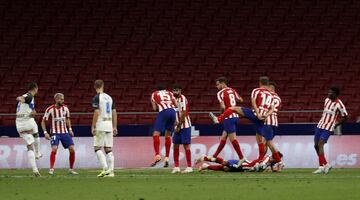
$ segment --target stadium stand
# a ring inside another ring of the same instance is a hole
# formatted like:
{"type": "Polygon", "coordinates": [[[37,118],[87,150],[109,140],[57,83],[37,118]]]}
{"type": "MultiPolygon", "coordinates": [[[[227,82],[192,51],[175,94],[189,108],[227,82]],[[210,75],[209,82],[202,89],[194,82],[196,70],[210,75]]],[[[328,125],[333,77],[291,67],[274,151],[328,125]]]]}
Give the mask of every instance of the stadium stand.
{"type": "MultiPolygon", "coordinates": [[[[62,91],[72,112],[92,112],[91,99],[94,95],[93,82],[97,78],[105,80],[107,91],[114,96],[119,112],[152,111],[149,101],[151,92],[157,83],[169,83],[178,82],[184,86],[184,94],[188,96],[191,111],[218,110],[214,80],[219,76],[226,76],[230,81],[230,86],[238,90],[245,98],[245,105],[249,106],[250,92],[257,84],[258,76],[267,75],[278,84],[278,92],[283,100],[283,110],[321,110],[329,86],[333,84],[339,85],[343,91],[342,98],[350,114],[350,121],[354,121],[360,112],[360,36],[360,1],[350,0],[310,0],[274,1],[256,0],[252,1],[208,0],[120,0],[74,0],[70,1],[60,0],[36,1],[17,0],[13,1],[0,1],[0,99],[2,103],[0,113],[13,113],[15,109],[15,98],[26,91],[26,82],[36,81],[41,88],[37,100],[37,112],[43,112],[48,105],[53,103],[53,93],[62,91]]],[[[319,113],[302,113],[298,114],[284,113],[280,117],[280,122],[314,122],[320,120],[319,113]]],[[[145,116],[120,116],[119,122],[125,124],[151,123],[153,115],[145,116]]],[[[91,116],[75,116],[74,124],[90,124],[91,116]]],[[[206,115],[197,115],[192,117],[194,123],[205,124],[210,123],[206,115]]],[[[14,125],[13,118],[2,116],[0,120],[0,125],[14,125]]]]}

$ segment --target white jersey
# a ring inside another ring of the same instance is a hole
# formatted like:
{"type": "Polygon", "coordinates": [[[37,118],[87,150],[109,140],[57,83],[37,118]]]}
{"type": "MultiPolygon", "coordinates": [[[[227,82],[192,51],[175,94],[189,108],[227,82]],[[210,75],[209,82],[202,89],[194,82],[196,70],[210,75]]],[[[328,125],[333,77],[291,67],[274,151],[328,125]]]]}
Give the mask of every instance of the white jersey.
{"type": "Polygon", "coordinates": [[[94,109],[99,109],[100,113],[96,124],[96,130],[100,131],[111,132],[113,131],[112,114],[112,110],[115,109],[115,105],[113,101],[112,97],[105,93],[98,93],[93,99],[92,105],[94,109]]]}
{"type": "Polygon", "coordinates": [[[318,128],[330,131],[334,131],[335,124],[339,114],[344,117],[345,116],[349,115],[348,114],[344,105],[340,99],[336,99],[335,102],[328,98],[325,99],[323,114],[322,113],[322,117],[317,126],[318,128]]]}
{"type": "Polygon", "coordinates": [[[185,111],[185,122],[182,124],[181,129],[188,128],[192,127],[191,126],[191,123],[189,115],[188,103],[187,98],[183,95],[182,94],[179,98],[175,98],[178,104],[177,115],[177,122],[179,122],[180,118],[180,113],[183,111],[185,111]]]}
{"type": "Polygon", "coordinates": [[[70,112],[67,106],[65,105],[64,105],[59,108],[57,108],[55,104],[46,109],[43,119],[44,119],[47,121],[51,117],[52,120],[51,131],[52,134],[64,134],[68,133],[68,131],[66,123],[66,119],[69,118],[70,118],[70,112]]]}
{"type": "Polygon", "coordinates": [[[24,103],[20,102],[18,102],[16,112],[16,121],[26,121],[33,118],[33,117],[31,114],[32,112],[35,108],[35,103],[33,95],[30,93],[28,93],[21,96],[24,97],[25,101],[24,103]]]}

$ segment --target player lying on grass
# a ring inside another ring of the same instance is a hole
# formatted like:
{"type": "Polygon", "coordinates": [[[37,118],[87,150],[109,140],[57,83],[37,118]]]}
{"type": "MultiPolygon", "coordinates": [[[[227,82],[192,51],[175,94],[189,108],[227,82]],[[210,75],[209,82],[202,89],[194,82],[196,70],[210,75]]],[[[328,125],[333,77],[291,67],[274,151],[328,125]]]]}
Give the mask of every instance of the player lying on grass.
{"type": "Polygon", "coordinates": [[[253,122],[256,127],[256,139],[259,146],[259,155],[258,160],[260,161],[264,158],[266,146],[268,146],[272,152],[272,155],[276,160],[279,164],[282,164],[280,155],[273,142],[272,141],[274,137],[274,131],[272,123],[270,123],[272,120],[272,114],[274,111],[275,104],[274,97],[269,88],[269,77],[260,77],[259,82],[259,87],[253,90],[251,96],[252,105],[252,109],[241,107],[231,107],[227,109],[217,118],[211,111],[209,114],[211,118],[214,123],[223,123],[225,119],[234,113],[236,113],[242,118],[246,118],[253,122]]]}
{"type": "MultiPolygon", "coordinates": [[[[277,172],[282,170],[280,169],[282,169],[280,165],[276,165],[276,161],[272,156],[268,155],[266,155],[262,161],[260,163],[256,162],[255,165],[252,165],[251,162],[247,161],[241,163],[240,160],[233,159],[229,160],[226,160],[220,157],[216,157],[208,156],[205,155],[195,161],[196,164],[203,163],[199,169],[200,172],[206,170],[220,171],[231,172],[243,172],[247,171],[252,172],[261,172],[265,170],[270,167],[273,172],[277,172]],[[211,163],[218,163],[216,164],[209,164],[211,163]]],[[[282,157],[282,153],[279,153],[281,157],[282,157]]]]}

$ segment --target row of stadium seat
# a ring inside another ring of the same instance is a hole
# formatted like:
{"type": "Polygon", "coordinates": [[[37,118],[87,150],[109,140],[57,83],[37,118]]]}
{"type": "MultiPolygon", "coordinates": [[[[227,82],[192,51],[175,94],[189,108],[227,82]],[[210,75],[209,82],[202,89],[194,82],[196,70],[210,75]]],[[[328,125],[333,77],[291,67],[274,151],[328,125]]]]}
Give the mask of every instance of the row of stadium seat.
{"type": "MultiPolygon", "coordinates": [[[[0,39],[0,99],[3,104],[0,109],[0,113],[14,113],[15,97],[26,91],[26,83],[30,81],[39,82],[40,92],[36,99],[38,112],[43,112],[53,101],[52,95],[56,92],[63,92],[66,96],[66,101],[72,112],[91,112],[91,99],[94,94],[92,86],[94,80],[100,78],[106,81],[106,89],[114,98],[117,103],[119,111],[151,111],[149,97],[157,83],[181,83],[190,102],[190,109],[195,111],[218,110],[214,80],[219,76],[226,76],[231,84],[245,99],[244,106],[250,106],[250,91],[256,87],[258,76],[267,75],[278,84],[278,92],[283,100],[283,110],[321,110],[329,85],[338,84],[343,91],[342,98],[349,111],[353,122],[359,114],[360,62],[359,17],[360,2],[351,0],[347,1],[326,0],[316,1],[265,1],[261,0],[249,1],[229,1],[137,0],[122,1],[110,0],[103,1],[97,0],[81,1],[50,0],[45,2],[18,1],[0,1],[0,39]]],[[[281,122],[313,122],[318,120],[318,114],[309,113],[305,115],[288,114],[281,116],[281,122]]],[[[149,118],[138,116],[131,117],[118,121],[132,124],[150,123],[149,118]]],[[[206,116],[193,116],[194,123],[210,123],[206,116]]],[[[11,118],[0,117],[0,125],[14,124],[11,118]]],[[[75,117],[75,123],[82,124],[89,123],[88,118],[75,117]]]]}

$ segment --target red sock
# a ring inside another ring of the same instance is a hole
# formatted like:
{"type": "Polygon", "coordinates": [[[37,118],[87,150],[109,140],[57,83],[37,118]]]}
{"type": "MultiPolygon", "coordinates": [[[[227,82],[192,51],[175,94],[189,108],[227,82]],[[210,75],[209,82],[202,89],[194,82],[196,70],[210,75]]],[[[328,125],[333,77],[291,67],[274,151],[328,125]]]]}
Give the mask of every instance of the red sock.
{"type": "Polygon", "coordinates": [[[229,117],[230,115],[234,113],[235,112],[231,109],[230,108],[226,109],[219,117],[218,115],[218,120],[219,122],[223,122],[225,118],[229,117]]]}
{"type": "Polygon", "coordinates": [[[175,167],[179,167],[179,147],[174,147],[174,152],[173,153],[174,159],[174,163],[175,167]]]}
{"type": "Polygon", "coordinates": [[[191,150],[189,149],[187,150],[186,151],[186,155],[187,167],[192,167],[191,156],[191,150]]]}
{"type": "Polygon", "coordinates": [[[70,152],[69,157],[70,169],[73,169],[75,160],[75,152],[70,152]]]}
{"type": "Polygon", "coordinates": [[[319,157],[319,162],[320,166],[323,166],[327,164],[326,158],[325,158],[324,154],[320,154],[319,157]]]}
{"type": "Polygon", "coordinates": [[[154,135],[153,138],[153,143],[155,154],[155,156],[160,154],[160,150],[159,152],[160,146],[160,136],[158,135],[154,135]]]}
{"type": "Polygon", "coordinates": [[[259,161],[260,160],[256,159],[254,160],[247,165],[248,167],[252,167],[256,165],[255,164],[259,162],[259,161]]]}
{"type": "Polygon", "coordinates": [[[238,155],[239,158],[242,159],[243,159],[244,156],[243,156],[240,146],[239,142],[237,140],[233,140],[232,143],[233,146],[238,155]]]}
{"type": "Polygon", "coordinates": [[[266,148],[264,143],[259,143],[261,144],[258,144],[259,151],[259,155],[258,159],[261,160],[264,158],[266,152],[266,148]]]}
{"type": "Polygon", "coordinates": [[[226,140],[220,140],[219,146],[218,147],[216,151],[213,155],[213,157],[217,157],[222,150],[226,144],[226,140]]]}
{"type": "Polygon", "coordinates": [[[281,160],[281,158],[279,152],[278,153],[277,151],[273,153],[272,156],[275,160],[275,162],[280,162],[281,160]]]}
{"type": "Polygon", "coordinates": [[[224,162],[223,158],[219,157],[216,157],[216,163],[222,164],[224,162]]]}
{"type": "Polygon", "coordinates": [[[209,165],[207,169],[212,170],[218,171],[222,171],[224,168],[224,166],[222,165],[210,165],[210,167],[209,165]]]}
{"type": "Polygon", "coordinates": [[[54,167],[55,162],[56,158],[56,151],[51,151],[50,160],[50,169],[53,169],[54,167]]]}
{"type": "Polygon", "coordinates": [[[166,157],[169,157],[171,145],[171,137],[169,136],[167,137],[166,135],[165,139],[165,143],[166,157]]]}

